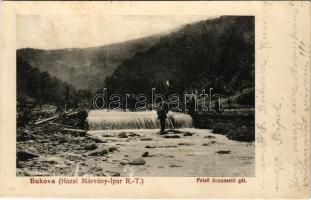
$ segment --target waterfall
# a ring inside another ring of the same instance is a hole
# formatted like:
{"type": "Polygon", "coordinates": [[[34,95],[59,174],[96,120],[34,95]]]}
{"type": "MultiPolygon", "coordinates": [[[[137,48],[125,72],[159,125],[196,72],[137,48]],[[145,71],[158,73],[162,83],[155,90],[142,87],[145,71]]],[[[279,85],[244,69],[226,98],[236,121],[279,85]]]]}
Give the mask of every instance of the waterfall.
{"type": "MultiPolygon", "coordinates": [[[[88,112],[88,116],[86,120],[89,126],[89,130],[101,130],[112,129],[116,130],[125,129],[160,129],[160,123],[158,119],[157,120],[157,115],[156,111],[146,111],[132,112],[118,111],[96,110],[92,110],[88,112]]],[[[189,115],[184,113],[172,112],[170,111],[167,115],[166,124],[166,128],[187,128],[192,127],[192,117],[189,115]]]]}

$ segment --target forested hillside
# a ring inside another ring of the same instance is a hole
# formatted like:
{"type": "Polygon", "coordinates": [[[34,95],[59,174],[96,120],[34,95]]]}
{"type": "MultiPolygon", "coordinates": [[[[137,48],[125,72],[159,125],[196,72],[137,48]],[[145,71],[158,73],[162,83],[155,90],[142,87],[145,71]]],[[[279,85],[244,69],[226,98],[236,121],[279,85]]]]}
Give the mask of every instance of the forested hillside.
{"type": "Polygon", "coordinates": [[[170,91],[181,94],[192,89],[202,90],[200,89],[214,88],[214,92],[228,96],[247,88],[254,89],[254,75],[255,71],[254,60],[254,17],[236,16],[225,16],[219,18],[203,21],[193,24],[187,25],[179,30],[165,36],[161,37],[160,41],[145,52],[138,53],[134,56],[124,61],[114,72],[111,76],[106,79],[105,86],[114,92],[123,93],[128,92],[149,94],[154,86],[159,91],[164,90],[166,81],[170,82],[170,91]]]}
{"type": "Polygon", "coordinates": [[[87,98],[91,97],[91,93],[87,91],[81,90],[77,90],[69,84],[62,81],[50,75],[46,72],[41,72],[37,69],[33,67],[23,59],[17,57],[17,78],[16,76],[17,84],[17,101],[22,104],[26,102],[32,102],[36,104],[45,104],[64,105],[65,103],[69,106],[73,106],[78,103],[87,98]]]}

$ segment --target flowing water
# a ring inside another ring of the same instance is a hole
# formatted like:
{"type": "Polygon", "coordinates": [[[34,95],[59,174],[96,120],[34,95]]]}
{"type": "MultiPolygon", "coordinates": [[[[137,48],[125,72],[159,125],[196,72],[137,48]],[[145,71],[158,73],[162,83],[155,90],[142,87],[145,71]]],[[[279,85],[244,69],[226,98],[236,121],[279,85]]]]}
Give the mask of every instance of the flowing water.
{"type": "MultiPolygon", "coordinates": [[[[96,110],[91,110],[88,114],[88,116],[86,120],[89,126],[89,130],[104,130],[111,129],[115,130],[128,129],[160,129],[160,123],[158,119],[157,120],[157,115],[156,111],[146,111],[132,112],[118,111],[96,110]]],[[[193,122],[191,116],[187,114],[183,113],[172,112],[170,111],[167,115],[166,124],[166,128],[188,128],[192,127],[193,122]]]]}

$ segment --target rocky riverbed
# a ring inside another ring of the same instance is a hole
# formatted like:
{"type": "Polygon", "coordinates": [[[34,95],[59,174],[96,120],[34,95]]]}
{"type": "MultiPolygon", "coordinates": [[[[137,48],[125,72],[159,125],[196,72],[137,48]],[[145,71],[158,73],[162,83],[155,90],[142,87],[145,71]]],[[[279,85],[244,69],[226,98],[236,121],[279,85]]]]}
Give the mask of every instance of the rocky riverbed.
{"type": "Polygon", "coordinates": [[[230,140],[224,135],[214,134],[208,129],[195,129],[191,128],[185,129],[171,130],[160,134],[157,130],[153,129],[149,130],[121,130],[90,131],[85,135],[68,133],[60,131],[57,127],[51,128],[41,129],[29,131],[24,130],[17,138],[17,176],[167,176],[171,177],[178,176],[186,177],[211,176],[255,176],[255,147],[253,142],[242,142],[230,140]]]}

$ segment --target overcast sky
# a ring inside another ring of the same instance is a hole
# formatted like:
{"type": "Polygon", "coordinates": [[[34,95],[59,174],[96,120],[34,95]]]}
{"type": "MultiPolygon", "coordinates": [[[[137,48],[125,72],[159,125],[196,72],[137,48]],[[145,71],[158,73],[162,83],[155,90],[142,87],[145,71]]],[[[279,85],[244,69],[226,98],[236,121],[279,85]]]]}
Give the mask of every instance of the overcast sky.
{"type": "Polygon", "coordinates": [[[122,16],[72,16],[68,17],[59,15],[55,16],[48,15],[44,16],[33,15],[33,16],[17,16],[16,44],[18,49],[30,47],[31,48],[49,49],[72,48],[81,48],[99,46],[143,37],[159,33],[168,32],[188,23],[195,22],[215,17],[205,16],[122,16]]]}

